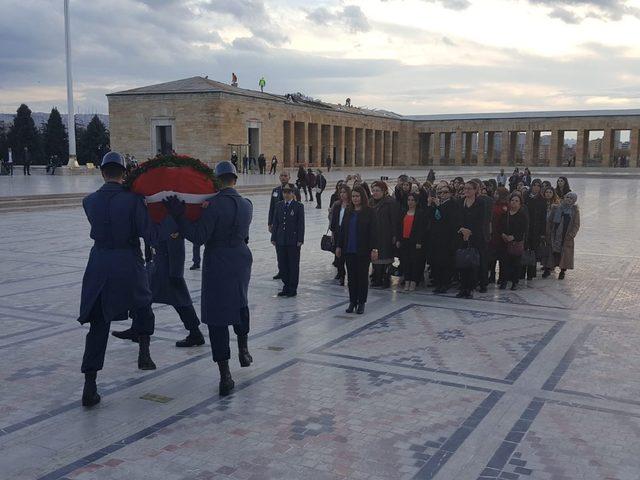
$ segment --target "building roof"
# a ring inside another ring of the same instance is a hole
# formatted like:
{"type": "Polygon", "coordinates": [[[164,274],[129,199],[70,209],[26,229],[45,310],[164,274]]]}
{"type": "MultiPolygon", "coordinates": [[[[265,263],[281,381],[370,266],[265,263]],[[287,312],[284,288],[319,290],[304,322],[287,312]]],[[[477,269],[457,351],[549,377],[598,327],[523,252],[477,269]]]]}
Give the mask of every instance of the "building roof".
{"type": "Polygon", "coordinates": [[[403,119],[400,115],[388,111],[346,106],[328,103],[298,93],[283,95],[279,95],[241,88],[199,76],[189,78],[107,94],[107,96],[150,95],[182,94],[187,93],[223,93],[305,106],[347,113],[377,116],[398,119],[403,119]]]}
{"type": "Polygon", "coordinates": [[[294,94],[278,95],[236,87],[200,76],[189,78],[116,92],[106,95],[110,96],[179,94],[190,93],[223,93],[316,108],[345,113],[367,115],[403,120],[418,121],[492,120],[527,119],[545,119],[587,117],[640,116],[640,109],[608,110],[541,111],[489,113],[446,114],[424,115],[400,115],[390,111],[346,106],[324,102],[298,93],[294,94]]]}
{"type": "Polygon", "coordinates": [[[467,120],[496,120],[519,119],[545,119],[585,117],[622,116],[640,116],[640,109],[625,109],[623,110],[582,110],[560,111],[541,111],[519,112],[481,113],[453,114],[417,115],[409,115],[402,118],[416,121],[444,121],[467,120]]]}

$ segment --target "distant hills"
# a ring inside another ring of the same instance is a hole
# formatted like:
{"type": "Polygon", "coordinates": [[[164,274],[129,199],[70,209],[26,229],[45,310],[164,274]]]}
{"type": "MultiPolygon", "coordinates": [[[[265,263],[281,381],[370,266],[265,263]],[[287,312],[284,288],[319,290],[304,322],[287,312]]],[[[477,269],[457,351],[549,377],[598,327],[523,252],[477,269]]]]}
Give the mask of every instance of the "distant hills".
{"type": "MultiPolygon", "coordinates": [[[[32,117],[35,123],[36,127],[40,128],[42,124],[47,122],[50,112],[32,112],[32,117]]],[[[76,114],[75,117],[76,123],[85,126],[88,124],[95,114],[76,114]]],[[[4,122],[5,126],[12,124],[15,113],[0,113],[0,123],[4,122]]],[[[105,125],[108,130],[109,127],[109,116],[105,114],[97,114],[98,116],[105,125]]],[[[67,114],[61,114],[65,127],[67,122],[67,114]]]]}

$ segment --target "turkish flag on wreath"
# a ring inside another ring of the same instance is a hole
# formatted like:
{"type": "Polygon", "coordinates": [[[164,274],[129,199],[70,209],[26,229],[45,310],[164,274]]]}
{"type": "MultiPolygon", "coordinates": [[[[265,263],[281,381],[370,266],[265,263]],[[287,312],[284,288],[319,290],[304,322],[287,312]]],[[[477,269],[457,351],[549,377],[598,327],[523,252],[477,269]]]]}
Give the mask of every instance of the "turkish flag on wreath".
{"type": "Polygon", "coordinates": [[[159,223],[165,218],[168,213],[161,201],[174,194],[186,203],[186,209],[185,216],[191,221],[197,220],[202,214],[202,202],[217,192],[216,179],[212,169],[198,160],[187,156],[177,155],[160,155],[141,164],[127,175],[126,184],[132,191],[144,196],[151,217],[154,222],[159,223]]]}

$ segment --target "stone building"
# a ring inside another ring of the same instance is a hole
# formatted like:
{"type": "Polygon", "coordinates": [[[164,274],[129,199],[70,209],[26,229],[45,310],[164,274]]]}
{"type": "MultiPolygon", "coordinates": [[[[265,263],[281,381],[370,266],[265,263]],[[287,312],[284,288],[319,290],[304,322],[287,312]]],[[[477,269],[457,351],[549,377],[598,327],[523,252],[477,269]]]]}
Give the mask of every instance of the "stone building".
{"type": "Polygon", "coordinates": [[[325,103],[300,94],[277,95],[235,87],[202,77],[191,78],[108,94],[111,148],[142,159],[173,150],[213,163],[229,158],[234,150],[240,156],[277,155],[281,165],[294,166],[300,163],[322,166],[329,155],[336,166],[363,167],[417,165],[509,165],[520,164],[557,166],[570,163],[576,166],[613,165],[615,153],[626,158],[626,165],[639,166],[640,110],[617,110],[402,116],[392,112],[325,103]],[[595,133],[602,140],[596,154],[589,147],[595,133]]]}

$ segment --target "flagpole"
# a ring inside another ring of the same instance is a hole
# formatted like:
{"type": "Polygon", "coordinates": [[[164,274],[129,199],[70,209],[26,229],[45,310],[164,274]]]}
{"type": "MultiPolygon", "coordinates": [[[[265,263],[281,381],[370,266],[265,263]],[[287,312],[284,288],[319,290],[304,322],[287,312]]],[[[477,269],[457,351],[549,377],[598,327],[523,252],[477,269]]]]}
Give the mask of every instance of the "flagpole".
{"type": "Polygon", "coordinates": [[[64,0],[65,34],[66,66],[67,92],[67,128],[69,144],[69,154],[68,167],[78,167],[76,156],[75,120],[74,110],[71,59],[70,28],[69,7],[69,0],[64,0]]]}

